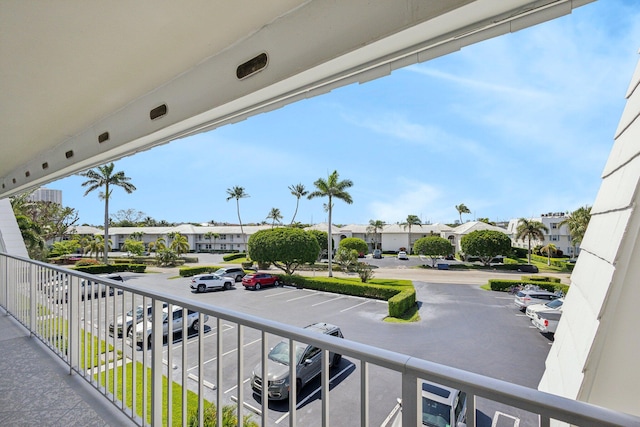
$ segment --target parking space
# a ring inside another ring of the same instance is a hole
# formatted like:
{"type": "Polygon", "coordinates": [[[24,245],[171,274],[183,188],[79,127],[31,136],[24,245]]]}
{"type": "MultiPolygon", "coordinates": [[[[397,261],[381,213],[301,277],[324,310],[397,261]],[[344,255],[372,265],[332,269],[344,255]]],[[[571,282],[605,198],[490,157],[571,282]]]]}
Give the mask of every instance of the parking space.
{"type": "MultiPolygon", "coordinates": [[[[388,309],[386,302],[286,286],[250,291],[238,284],[231,290],[195,293],[190,290],[188,279],[156,275],[131,275],[125,278],[129,284],[152,289],[300,327],[320,321],[336,324],[342,328],[345,338],[530,387],[536,388],[544,370],[544,362],[552,341],[532,327],[530,320],[513,305],[513,295],[482,290],[478,285],[414,281],[420,306],[420,322],[405,324],[388,323],[383,321],[388,309]]],[[[205,326],[205,355],[201,368],[196,345],[178,336],[163,348],[163,360],[168,361],[167,352],[171,344],[173,363],[169,370],[179,383],[182,375],[182,346],[187,345],[187,361],[184,365],[188,375],[189,387],[196,391],[201,376],[205,386],[205,399],[214,399],[217,388],[221,388],[226,403],[237,403],[238,352],[237,325],[224,321],[218,331],[217,319],[211,318],[205,326]],[[223,334],[222,375],[218,379],[217,341],[219,332],[223,334]]],[[[331,385],[330,404],[336,413],[353,414],[353,425],[359,424],[360,362],[345,357],[330,373],[331,385]]],[[[372,423],[381,425],[395,407],[401,379],[398,374],[374,367],[370,372],[370,414],[372,423]]],[[[260,361],[262,340],[260,332],[246,327],[243,332],[242,358],[244,404],[248,411],[258,414],[261,408],[260,396],[254,394],[250,386],[251,371],[260,361]]],[[[535,415],[480,399],[478,406],[478,425],[490,426],[495,421],[502,425],[509,420],[517,419],[520,426],[534,425],[535,415]]],[[[306,416],[321,411],[320,377],[305,386],[299,398],[297,418],[300,425],[309,425],[311,418],[306,416]]],[[[269,425],[288,424],[288,402],[269,402],[269,425]]],[[[269,336],[267,348],[273,347],[281,338],[269,336]]],[[[138,349],[133,357],[140,359],[144,353],[138,349]]],[[[343,420],[331,420],[337,425],[346,425],[343,420]]],[[[103,320],[95,317],[96,327],[103,320]]]]}

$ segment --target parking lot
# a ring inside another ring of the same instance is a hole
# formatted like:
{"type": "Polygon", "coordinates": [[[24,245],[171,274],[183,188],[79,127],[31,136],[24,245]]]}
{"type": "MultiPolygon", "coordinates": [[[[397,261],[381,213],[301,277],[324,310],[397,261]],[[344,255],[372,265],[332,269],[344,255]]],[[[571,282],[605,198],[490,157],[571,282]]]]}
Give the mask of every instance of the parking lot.
{"type": "MultiPolygon", "coordinates": [[[[428,274],[423,272],[424,280],[414,280],[420,307],[420,322],[408,324],[389,323],[382,321],[387,314],[387,302],[289,287],[266,288],[256,291],[245,290],[239,282],[232,290],[193,293],[189,287],[189,278],[176,278],[169,273],[155,274],[129,274],[126,278],[128,284],[153,289],[301,327],[316,322],[328,322],[340,326],[347,339],[402,353],[526,386],[536,388],[544,370],[544,363],[552,341],[533,328],[528,318],[514,307],[512,295],[482,290],[478,284],[432,283],[428,274]]],[[[229,403],[236,401],[237,351],[236,325],[224,323],[219,332],[215,319],[210,319],[205,330],[206,345],[216,348],[217,333],[222,333],[224,346],[222,384],[217,384],[216,359],[205,359],[203,373],[198,372],[197,355],[189,353],[187,371],[195,387],[201,374],[205,382],[205,398],[213,399],[216,387],[220,387],[229,403]]],[[[344,357],[339,366],[330,369],[332,414],[352,414],[347,423],[344,419],[330,420],[334,425],[359,425],[360,363],[344,357]]],[[[381,425],[395,406],[400,388],[400,376],[376,367],[370,371],[370,414],[372,424],[381,425]]],[[[259,332],[246,329],[243,338],[244,405],[249,411],[258,412],[261,406],[260,398],[251,391],[249,381],[253,367],[260,361],[261,340],[259,332]]],[[[494,419],[498,425],[537,425],[537,417],[519,410],[478,399],[478,425],[491,426],[494,419]]],[[[305,386],[299,397],[297,416],[300,425],[311,425],[320,410],[320,378],[305,386]]],[[[269,418],[271,425],[287,424],[288,402],[270,402],[269,418]]],[[[279,337],[269,337],[268,347],[272,347],[279,341],[279,337]]],[[[178,340],[171,344],[178,350],[184,343],[178,340]]],[[[182,375],[178,369],[172,369],[175,379],[182,375]]],[[[181,351],[173,351],[180,358],[181,351]]]]}

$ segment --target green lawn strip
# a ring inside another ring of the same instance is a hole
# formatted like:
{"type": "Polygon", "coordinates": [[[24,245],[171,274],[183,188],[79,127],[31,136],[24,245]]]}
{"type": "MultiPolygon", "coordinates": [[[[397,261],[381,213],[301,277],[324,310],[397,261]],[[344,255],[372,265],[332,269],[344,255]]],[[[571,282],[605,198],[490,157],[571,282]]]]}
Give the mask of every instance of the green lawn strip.
{"type": "MultiPolygon", "coordinates": [[[[143,384],[143,366],[140,362],[136,362],[136,376],[135,381],[136,403],[135,414],[142,419],[143,402],[146,398],[146,413],[145,418],[147,423],[151,423],[151,393],[144,393],[143,384]]],[[[170,425],[182,425],[182,413],[183,409],[182,394],[182,385],[172,380],[172,398],[171,402],[172,414],[170,425]]],[[[198,394],[187,389],[186,409],[188,425],[197,425],[198,415],[198,394]]],[[[127,389],[125,406],[129,408],[133,407],[133,397],[131,393],[133,381],[133,363],[126,363],[126,379],[127,389]]],[[[216,408],[214,403],[205,400],[204,427],[216,425],[216,408]]],[[[223,426],[238,426],[235,409],[235,405],[228,405],[223,407],[223,426]]],[[[162,400],[163,404],[162,413],[162,425],[167,425],[168,408],[167,404],[168,382],[167,376],[162,376],[162,400]]],[[[120,383],[114,395],[113,383],[109,381],[109,392],[122,402],[122,388],[120,383]]],[[[257,427],[256,423],[250,420],[250,415],[245,417],[243,425],[247,427],[257,427]]],[[[147,368],[147,385],[151,385],[152,377],[151,368],[147,368]]],[[[122,379],[122,366],[118,366],[116,374],[118,379],[122,379]]],[[[103,372],[100,379],[102,384],[106,382],[105,372],[103,372]]]]}
{"type": "MultiPolygon", "coordinates": [[[[105,362],[113,362],[113,346],[101,340],[96,336],[89,332],[81,333],[79,342],[80,350],[79,369],[84,370],[105,363],[101,356],[108,352],[109,359],[105,362]],[[85,364],[85,341],[92,340],[91,347],[93,354],[90,359],[87,367],[85,364]]],[[[43,338],[51,342],[53,346],[61,352],[67,354],[68,338],[68,321],[59,316],[39,320],[40,324],[38,330],[41,331],[43,338]]],[[[115,355],[115,359],[118,360],[122,358],[122,353],[118,350],[115,355]]]]}

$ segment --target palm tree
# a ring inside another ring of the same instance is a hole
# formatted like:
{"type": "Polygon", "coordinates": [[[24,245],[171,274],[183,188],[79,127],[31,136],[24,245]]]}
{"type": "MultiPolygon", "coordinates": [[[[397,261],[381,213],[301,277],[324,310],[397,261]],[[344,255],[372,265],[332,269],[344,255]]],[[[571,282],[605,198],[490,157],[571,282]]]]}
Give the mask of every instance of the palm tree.
{"type": "Polygon", "coordinates": [[[277,208],[272,208],[268,215],[267,215],[266,219],[271,219],[272,221],[272,228],[274,228],[276,222],[280,224],[283,217],[281,214],[280,210],[277,208]]]}
{"type": "Polygon", "coordinates": [[[303,184],[299,183],[300,184],[292,185],[288,187],[291,192],[291,194],[295,196],[297,198],[296,207],[293,217],[291,221],[291,225],[293,225],[295,218],[296,217],[299,205],[299,201],[301,197],[305,196],[309,193],[308,192],[303,184]]]}
{"type": "Polygon", "coordinates": [[[353,186],[353,182],[350,180],[346,180],[340,181],[338,172],[334,170],[335,171],[328,176],[327,180],[320,178],[313,183],[316,188],[317,189],[308,195],[308,200],[317,197],[328,197],[328,203],[325,205],[328,212],[328,276],[332,278],[332,222],[333,198],[336,198],[350,204],[353,202],[351,195],[345,190],[353,186]]]}
{"type": "MultiPolygon", "coordinates": [[[[214,244],[215,244],[215,240],[221,236],[218,233],[209,231],[211,232],[206,232],[203,237],[211,242],[212,238],[214,240],[214,244]]],[[[213,251],[213,246],[212,249],[213,251]]]]}
{"type": "Polygon", "coordinates": [[[142,239],[145,233],[141,231],[136,231],[138,232],[132,232],[130,236],[133,240],[142,241],[142,239]]]}
{"type": "Polygon", "coordinates": [[[467,214],[471,213],[471,212],[467,206],[463,203],[459,204],[461,205],[456,205],[455,207],[459,214],[460,218],[460,222],[462,225],[462,219],[461,215],[464,213],[467,214]]]}
{"type": "Polygon", "coordinates": [[[420,226],[422,225],[421,221],[419,217],[415,215],[408,215],[405,221],[399,224],[406,230],[408,228],[409,231],[408,236],[408,250],[411,254],[412,252],[411,241],[411,230],[412,226],[416,226],[414,225],[420,226]]]}
{"type": "Polygon", "coordinates": [[[380,220],[369,220],[369,224],[366,229],[367,234],[373,234],[374,236],[374,249],[379,249],[378,245],[379,241],[377,240],[379,232],[381,232],[386,224],[384,221],[380,220]]]}
{"type": "Polygon", "coordinates": [[[570,214],[568,218],[559,223],[559,227],[566,225],[568,229],[574,249],[574,255],[576,255],[576,247],[581,244],[591,217],[590,210],[591,212],[591,206],[585,206],[579,208],[570,214]]]}
{"type": "Polygon", "coordinates": [[[531,241],[534,239],[541,241],[544,241],[544,232],[548,233],[548,228],[542,223],[538,221],[525,219],[526,218],[520,218],[517,226],[515,240],[523,239],[524,241],[525,237],[528,241],[528,263],[531,264],[531,241]]]}
{"type": "Polygon", "coordinates": [[[552,252],[555,255],[557,248],[553,243],[550,243],[541,248],[542,253],[543,252],[546,252],[548,260],[548,266],[550,266],[550,260],[552,252]]]}
{"type": "Polygon", "coordinates": [[[178,256],[179,256],[185,253],[189,250],[189,245],[187,237],[179,233],[175,233],[171,244],[170,249],[176,252],[178,256]]]}
{"type": "Polygon", "coordinates": [[[90,258],[94,252],[98,261],[100,253],[104,253],[104,252],[108,253],[111,248],[111,240],[104,241],[104,237],[100,235],[94,235],[93,239],[89,240],[88,245],[83,249],[84,253],[88,253],[90,258]]]}
{"type": "Polygon", "coordinates": [[[97,189],[104,187],[104,193],[100,193],[99,197],[105,200],[104,227],[104,263],[108,264],[108,243],[109,211],[109,200],[113,191],[110,187],[115,186],[123,188],[129,194],[136,190],[135,186],[129,182],[130,178],[126,176],[123,171],[113,172],[114,166],[113,162],[106,165],[100,166],[94,170],[92,169],[86,171],[79,174],[79,175],[89,179],[81,184],[84,187],[88,187],[84,196],[97,189]]]}
{"type": "Polygon", "coordinates": [[[250,197],[245,191],[244,187],[239,186],[235,186],[230,189],[226,190],[228,197],[225,199],[228,201],[232,199],[236,199],[237,211],[238,218],[244,243],[245,249],[246,251],[246,237],[243,230],[243,227],[240,215],[239,204],[239,199],[244,198],[250,197]]]}

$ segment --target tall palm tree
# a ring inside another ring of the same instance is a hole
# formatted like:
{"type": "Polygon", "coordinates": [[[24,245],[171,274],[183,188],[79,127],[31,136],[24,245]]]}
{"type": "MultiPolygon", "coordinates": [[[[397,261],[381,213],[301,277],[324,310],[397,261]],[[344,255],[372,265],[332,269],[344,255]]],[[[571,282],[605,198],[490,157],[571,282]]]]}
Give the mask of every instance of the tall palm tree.
{"type": "Polygon", "coordinates": [[[566,225],[569,232],[574,250],[574,255],[576,255],[576,247],[581,244],[591,217],[590,210],[591,212],[591,206],[585,206],[579,208],[570,214],[568,218],[559,223],[559,227],[566,225]]]}
{"type": "Polygon", "coordinates": [[[239,199],[246,198],[250,197],[245,191],[244,187],[239,186],[235,186],[226,190],[228,197],[225,199],[228,201],[232,199],[236,199],[237,213],[239,222],[244,243],[245,249],[246,251],[246,237],[243,230],[243,227],[240,215],[239,204],[239,199]]]}
{"type": "MultiPolygon", "coordinates": [[[[214,244],[215,244],[215,240],[221,236],[218,233],[209,231],[204,234],[204,238],[210,241],[210,243],[212,239],[214,240],[214,244]]],[[[212,246],[212,250],[214,249],[212,246]]]]}
{"type": "Polygon", "coordinates": [[[317,189],[308,195],[308,200],[317,197],[328,197],[328,203],[325,205],[328,212],[328,276],[332,278],[332,221],[333,199],[335,198],[343,201],[349,204],[353,203],[352,196],[345,190],[353,186],[353,182],[350,180],[344,180],[340,181],[338,172],[334,170],[334,172],[330,174],[326,180],[321,178],[320,178],[313,183],[316,188],[317,189]]]}
{"type": "Polygon", "coordinates": [[[133,240],[142,241],[142,239],[145,233],[141,231],[136,231],[138,232],[132,232],[130,236],[133,240]]]}
{"type": "Polygon", "coordinates": [[[84,253],[88,253],[90,258],[94,252],[96,259],[98,261],[100,253],[108,252],[111,248],[111,240],[104,241],[104,237],[100,235],[95,235],[92,239],[88,241],[88,245],[83,248],[84,253]]]}
{"type": "Polygon", "coordinates": [[[175,233],[171,242],[170,249],[174,250],[177,254],[179,256],[185,253],[189,250],[189,245],[187,237],[179,233],[175,233]]]}
{"type": "Polygon", "coordinates": [[[467,214],[471,213],[471,212],[467,206],[463,203],[459,204],[461,205],[456,205],[455,207],[459,214],[460,218],[460,222],[462,225],[462,215],[463,213],[467,214]]]}
{"type": "Polygon", "coordinates": [[[378,235],[383,229],[386,224],[383,220],[369,220],[369,224],[366,229],[367,234],[374,234],[374,249],[379,249],[378,244],[381,243],[378,239],[378,235]]]}
{"type": "Polygon", "coordinates": [[[411,240],[411,232],[412,226],[416,225],[421,227],[422,223],[419,217],[415,215],[408,215],[405,221],[399,224],[406,230],[408,228],[409,231],[408,236],[408,246],[407,246],[409,253],[412,253],[411,240]]]}
{"type": "Polygon", "coordinates": [[[525,219],[526,218],[520,218],[517,226],[515,240],[523,240],[526,238],[528,241],[528,263],[531,264],[531,241],[534,239],[541,241],[544,241],[544,236],[545,232],[548,233],[548,228],[542,223],[538,221],[525,219]]]}
{"type": "Polygon", "coordinates": [[[276,222],[280,224],[283,217],[281,214],[280,210],[277,208],[272,208],[268,215],[267,215],[266,219],[271,219],[272,221],[272,228],[274,228],[276,222]]]}
{"type": "Polygon", "coordinates": [[[546,252],[548,260],[547,265],[550,266],[550,260],[552,252],[555,255],[557,248],[553,243],[549,243],[540,249],[542,252],[546,252]]]}
{"type": "Polygon", "coordinates": [[[291,194],[295,196],[297,198],[296,207],[294,214],[291,221],[291,225],[293,224],[298,211],[299,203],[300,198],[307,195],[309,193],[308,192],[303,184],[299,183],[300,184],[292,185],[288,187],[291,192],[291,194]]]}
{"type": "Polygon", "coordinates": [[[88,187],[84,196],[97,189],[104,187],[104,192],[100,193],[99,197],[105,200],[104,225],[104,263],[108,264],[108,243],[109,211],[109,200],[112,194],[113,189],[109,187],[121,187],[129,194],[136,190],[135,186],[129,182],[130,178],[124,175],[124,171],[114,172],[114,162],[92,169],[88,170],[79,174],[79,175],[89,179],[81,184],[84,187],[88,187]]]}

